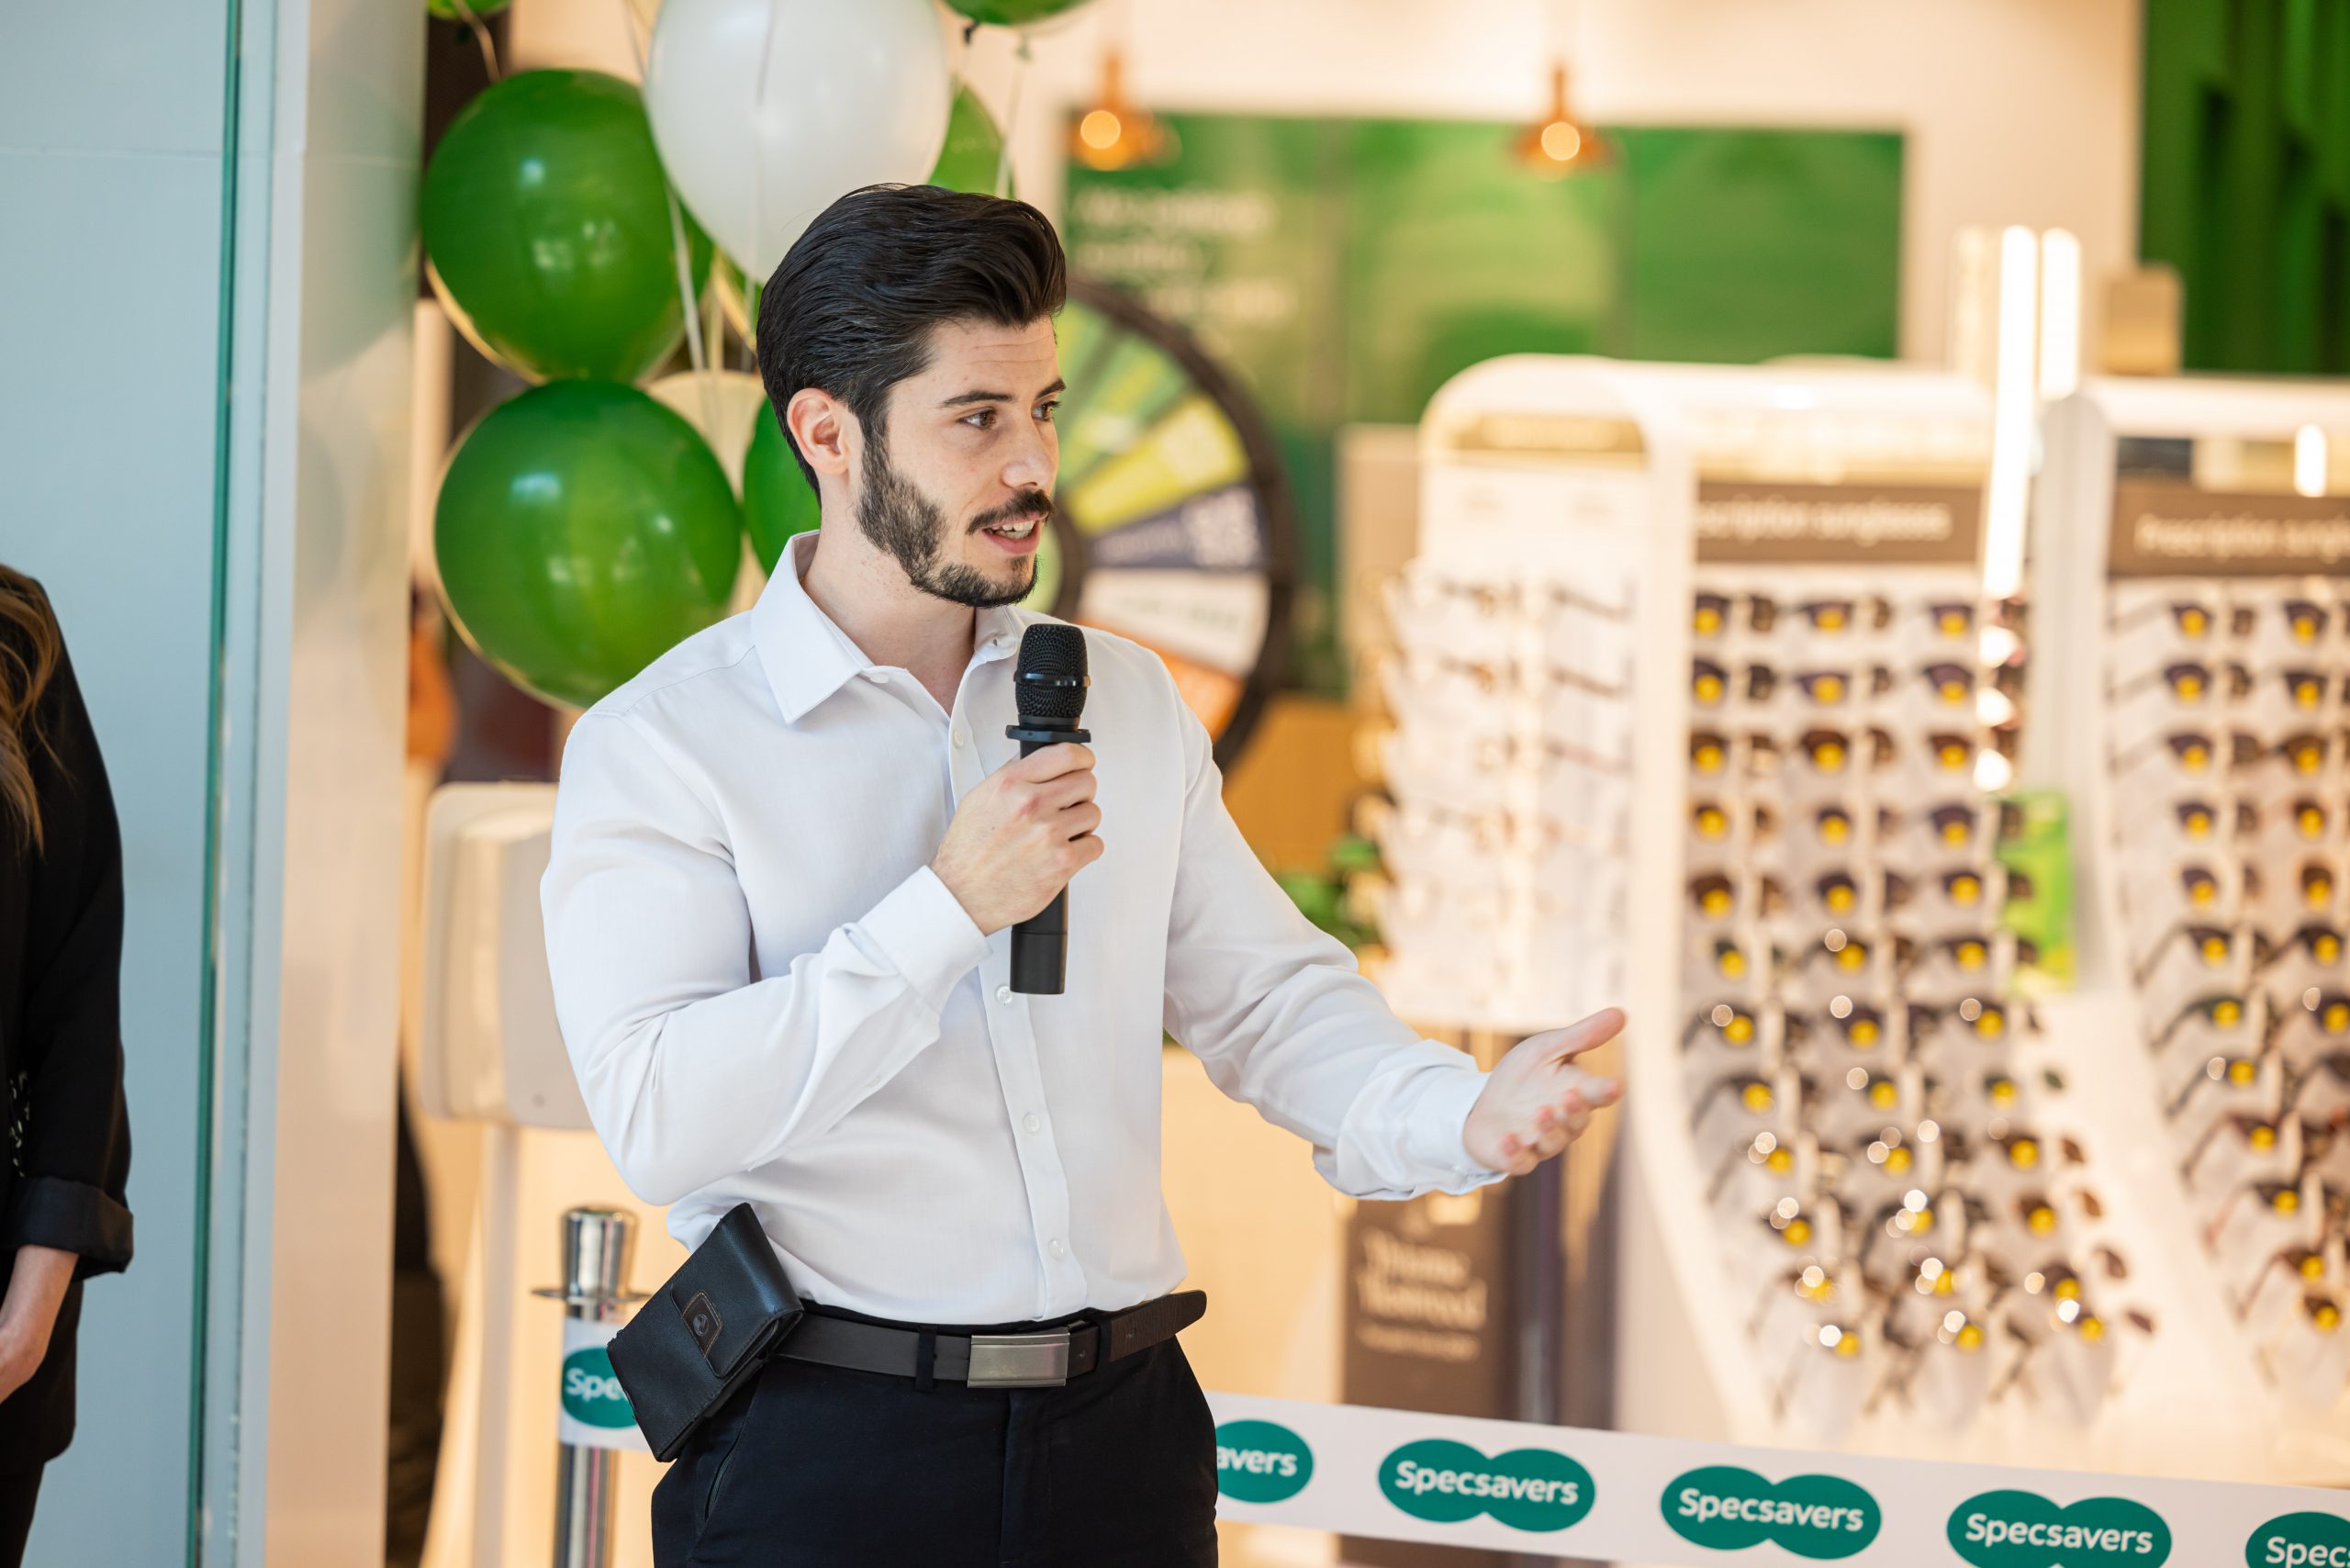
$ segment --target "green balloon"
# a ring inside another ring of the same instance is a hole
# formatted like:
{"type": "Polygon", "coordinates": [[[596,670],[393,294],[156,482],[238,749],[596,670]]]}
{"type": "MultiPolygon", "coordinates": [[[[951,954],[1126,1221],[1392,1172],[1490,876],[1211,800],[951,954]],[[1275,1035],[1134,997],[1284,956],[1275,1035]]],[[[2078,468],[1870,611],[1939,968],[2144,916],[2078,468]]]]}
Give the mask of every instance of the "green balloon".
{"type": "Polygon", "coordinates": [[[1002,164],[1002,135],[982,101],[967,86],[958,86],[953,99],[945,146],[926,183],[953,190],[995,195],[997,173],[1002,164]]]}
{"type": "Polygon", "coordinates": [[[690,424],[638,389],[608,382],[568,379],[532,388],[488,411],[464,437],[442,477],[435,512],[435,544],[442,593],[453,620],[476,651],[514,682],[546,700],[589,707],[683,638],[722,617],[741,560],[742,520],[722,466],[690,424]]]}
{"type": "Polygon", "coordinates": [[[1085,0],[947,0],[953,9],[978,22],[1010,27],[1024,26],[1073,9],[1085,0]]]}
{"type": "Polygon", "coordinates": [[[800,472],[789,441],[769,404],[762,406],[745,456],[743,479],[743,509],[754,553],[763,570],[772,574],[789,537],[817,528],[820,515],[819,497],[800,472]]]}
{"type": "MultiPolygon", "coordinates": [[[[483,350],[537,380],[586,377],[634,382],[666,359],[682,336],[684,320],[667,192],[639,93],[619,78],[587,71],[534,71],[515,74],[484,91],[453,121],[431,157],[421,185],[421,225],[429,274],[453,319],[483,350]]],[[[687,240],[692,295],[697,297],[711,260],[711,245],[680,204],[676,209],[687,240]]]]}

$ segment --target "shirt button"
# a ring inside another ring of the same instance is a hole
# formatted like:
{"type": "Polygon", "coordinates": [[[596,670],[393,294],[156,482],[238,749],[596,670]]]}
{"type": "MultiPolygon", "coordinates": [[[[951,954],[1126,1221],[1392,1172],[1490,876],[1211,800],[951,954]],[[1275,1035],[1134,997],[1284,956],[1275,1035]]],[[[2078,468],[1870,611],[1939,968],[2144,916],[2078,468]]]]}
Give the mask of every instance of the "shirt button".
{"type": "Polygon", "coordinates": [[[995,993],[996,999],[1000,1003],[1010,1003],[1014,994],[1009,985],[1005,984],[998,987],[995,993]]]}
{"type": "Polygon", "coordinates": [[[963,731],[957,729],[952,732],[951,739],[953,746],[959,748],[963,747],[967,743],[967,738],[963,731]]]}
{"type": "Polygon", "coordinates": [[[1066,1249],[1062,1241],[1058,1238],[1055,1238],[1049,1241],[1047,1248],[1048,1252],[1054,1259],[1058,1260],[1065,1256],[1066,1249]]]}
{"type": "Polygon", "coordinates": [[[889,678],[886,672],[878,669],[864,671],[866,678],[874,683],[880,684],[886,683],[889,678]]]}
{"type": "Polygon", "coordinates": [[[1023,1125],[1025,1131],[1031,1134],[1036,1134],[1041,1128],[1041,1119],[1035,1114],[1032,1113],[1024,1115],[1023,1125]]]}

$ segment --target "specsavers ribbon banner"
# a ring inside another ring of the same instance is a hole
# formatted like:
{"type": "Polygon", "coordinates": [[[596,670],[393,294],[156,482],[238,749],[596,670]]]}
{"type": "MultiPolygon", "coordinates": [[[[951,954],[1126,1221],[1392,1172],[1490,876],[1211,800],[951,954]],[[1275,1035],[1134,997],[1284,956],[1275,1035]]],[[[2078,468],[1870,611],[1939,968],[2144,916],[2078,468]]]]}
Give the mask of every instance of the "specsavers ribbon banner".
{"type": "Polygon", "coordinates": [[[1214,1394],[1221,1517],[1389,1539],[1687,1568],[1743,1564],[1849,1563],[1853,1568],[2350,1568],[2350,1492],[2034,1471],[1697,1443],[1639,1435],[1214,1394]]]}
{"type": "Polygon", "coordinates": [[[618,1319],[603,1321],[566,1317],[564,1326],[564,1352],[560,1376],[559,1441],[569,1446],[650,1451],[609,1359],[608,1343],[621,1325],[618,1319]]]}

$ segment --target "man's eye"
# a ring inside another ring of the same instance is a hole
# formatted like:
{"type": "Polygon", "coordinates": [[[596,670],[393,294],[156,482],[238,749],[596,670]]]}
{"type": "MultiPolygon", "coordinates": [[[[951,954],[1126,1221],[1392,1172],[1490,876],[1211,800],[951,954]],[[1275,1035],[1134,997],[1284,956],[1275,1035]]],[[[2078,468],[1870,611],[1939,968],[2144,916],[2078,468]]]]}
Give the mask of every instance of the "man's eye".
{"type": "Polygon", "coordinates": [[[986,430],[991,427],[995,418],[995,410],[991,409],[981,409],[964,417],[961,421],[977,430],[986,430]]]}
{"type": "Polygon", "coordinates": [[[1050,423],[1054,421],[1059,403],[1056,400],[1040,405],[1037,411],[1038,417],[1045,422],[1050,423]]]}

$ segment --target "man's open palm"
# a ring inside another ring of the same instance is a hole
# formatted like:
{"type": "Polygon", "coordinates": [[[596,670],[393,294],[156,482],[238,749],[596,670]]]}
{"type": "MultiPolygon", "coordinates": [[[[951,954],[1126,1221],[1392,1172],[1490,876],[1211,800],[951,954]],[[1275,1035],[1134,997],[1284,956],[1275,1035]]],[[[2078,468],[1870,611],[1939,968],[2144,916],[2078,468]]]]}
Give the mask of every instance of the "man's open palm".
{"type": "Polygon", "coordinates": [[[1621,1099],[1621,1083],[1592,1074],[1576,1065],[1576,1058],[1618,1035],[1627,1020],[1621,1009],[1609,1008],[1566,1027],[1528,1036],[1500,1059],[1470,1113],[1462,1132],[1467,1153],[1483,1166],[1518,1175],[1530,1171],[1541,1161],[1558,1153],[1585,1130],[1593,1113],[1621,1099]]]}

